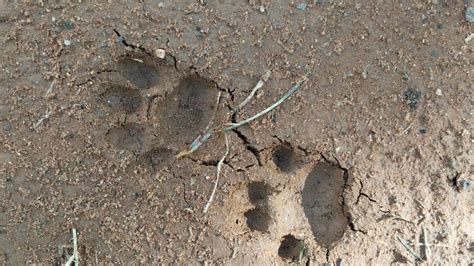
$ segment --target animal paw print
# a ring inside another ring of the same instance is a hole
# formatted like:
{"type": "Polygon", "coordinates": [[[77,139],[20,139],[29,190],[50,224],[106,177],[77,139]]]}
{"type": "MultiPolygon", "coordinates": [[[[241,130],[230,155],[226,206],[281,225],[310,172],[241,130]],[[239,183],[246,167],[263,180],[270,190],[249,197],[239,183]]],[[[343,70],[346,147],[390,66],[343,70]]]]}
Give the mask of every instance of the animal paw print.
{"type": "Polygon", "coordinates": [[[303,157],[308,155],[298,154],[290,143],[279,143],[269,154],[266,166],[276,172],[276,176],[281,176],[289,182],[301,181],[301,185],[291,186],[285,186],[279,191],[263,181],[249,183],[247,187],[248,193],[248,199],[254,207],[244,213],[248,228],[253,232],[267,233],[274,229],[270,225],[273,221],[277,226],[286,222],[278,220],[295,213],[282,211],[271,211],[283,208],[291,208],[290,203],[286,206],[280,206],[282,200],[277,199],[283,195],[301,195],[300,201],[302,212],[307,219],[301,219],[296,227],[309,227],[312,236],[302,237],[301,233],[297,234],[291,234],[291,229],[281,235],[278,254],[284,261],[301,261],[308,251],[304,239],[314,239],[317,245],[329,250],[342,238],[348,226],[349,222],[345,212],[344,199],[344,189],[347,177],[343,169],[324,160],[317,161],[311,165],[303,163],[303,157]],[[280,212],[280,216],[274,213],[280,212]],[[302,191],[297,189],[303,187],[302,191]],[[296,177],[301,176],[300,180],[296,177]]]}
{"type": "Polygon", "coordinates": [[[113,65],[114,70],[109,72],[119,76],[102,84],[97,96],[106,115],[112,116],[117,115],[121,122],[109,129],[105,137],[107,142],[122,150],[127,150],[136,155],[137,162],[146,168],[153,171],[159,171],[173,160],[176,153],[188,145],[192,141],[196,134],[204,130],[210,117],[214,117],[217,109],[216,100],[219,91],[216,83],[201,77],[196,73],[182,74],[178,72],[172,63],[156,59],[145,53],[133,53],[118,58],[113,65]]]}
{"type": "Polygon", "coordinates": [[[272,193],[272,188],[268,185],[263,182],[253,182],[248,185],[248,194],[249,200],[255,207],[247,211],[244,215],[246,219],[247,225],[252,231],[257,231],[264,232],[268,230],[271,221],[270,210],[268,205],[269,201],[269,197],[272,193]]]}

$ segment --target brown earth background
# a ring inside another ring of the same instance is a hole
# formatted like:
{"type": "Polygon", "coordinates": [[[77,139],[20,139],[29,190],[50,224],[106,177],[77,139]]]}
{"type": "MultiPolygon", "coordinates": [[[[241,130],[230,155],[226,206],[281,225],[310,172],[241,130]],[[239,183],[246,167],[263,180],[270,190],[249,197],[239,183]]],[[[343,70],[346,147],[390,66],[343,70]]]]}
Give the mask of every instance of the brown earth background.
{"type": "Polygon", "coordinates": [[[0,264],[17,265],[28,263],[61,264],[72,254],[71,229],[76,229],[81,264],[183,264],[282,265],[290,263],[312,265],[349,265],[428,264],[463,265],[473,264],[473,196],[470,184],[473,176],[473,41],[465,40],[474,30],[465,17],[465,3],[459,0],[393,1],[243,1],[219,0],[185,1],[42,1],[1,1],[0,12],[0,264]],[[198,151],[177,160],[174,155],[188,147],[214,117],[214,126],[241,121],[270,106],[304,76],[308,79],[294,95],[264,117],[226,133],[231,144],[209,212],[202,213],[216,181],[216,168],[226,149],[223,133],[214,135],[198,151]],[[267,70],[272,72],[269,79],[244,108],[231,117],[229,111],[243,101],[267,70]],[[425,262],[416,261],[398,239],[410,246],[425,262]]]}

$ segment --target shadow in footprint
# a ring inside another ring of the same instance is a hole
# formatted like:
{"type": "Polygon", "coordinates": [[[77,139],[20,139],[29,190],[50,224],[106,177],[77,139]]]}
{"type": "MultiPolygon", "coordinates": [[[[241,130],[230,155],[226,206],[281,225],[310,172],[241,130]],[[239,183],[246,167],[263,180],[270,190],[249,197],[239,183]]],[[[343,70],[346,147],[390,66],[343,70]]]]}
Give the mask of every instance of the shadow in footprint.
{"type": "Polygon", "coordinates": [[[130,81],[133,85],[140,89],[147,89],[157,84],[159,80],[159,75],[158,71],[156,67],[138,58],[122,58],[117,62],[118,68],[119,73],[126,79],[130,81]]]}
{"type": "Polygon", "coordinates": [[[335,242],[342,238],[348,224],[348,220],[344,214],[343,197],[345,180],[344,179],[345,172],[340,168],[326,162],[318,162],[307,176],[302,194],[302,201],[304,212],[309,221],[313,234],[318,244],[326,248],[330,248],[335,242]]]}
{"type": "Polygon", "coordinates": [[[193,140],[199,132],[205,129],[210,119],[212,118],[216,108],[216,101],[218,93],[218,89],[214,83],[203,78],[197,75],[192,75],[181,80],[179,84],[167,98],[161,103],[158,109],[158,115],[161,125],[161,130],[163,134],[179,142],[189,142],[193,140]]]}
{"type": "Polygon", "coordinates": [[[137,124],[133,123],[128,123],[121,126],[111,129],[106,136],[106,139],[111,143],[120,148],[128,150],[135,153],[139,153],[142,147],[143,137],[143,131],[137,124]]]}
{"type": "Polygon", "coordinates": [[[271,217],[266,207],[257,207],[255,208],[247,211],[244,215],[246,218],[246,222],[248,227],[253,231],[257,231],[264,232],[268,231],[271,220],[271,217]]]}
{"type": "Polygon", "coordinates": [[[263,182],[253,182],[248,185],[248,192],[249,200],[254,206],[259,207],[257,206],[266,207],[268,204],[268,199],[272,192],[272,188],[268,185],[263,182]]]}
{"type": "Polygon", "coordinates": [[[288,173],[294,171],[298,166],[296,155],[292,148],[289,144],[280,144],[274,149],[272,157],[273,161],[280,171],[288,173]]]}
{"type": "Polygon", "coordinates": [[[143,166],[148,167],[155,171],[159,171],[167,165],[173,158],[173,154],[172,150],[164,148],[156,148],[145,153],[140,156],[140,162],[143,166]]]}
{"type": "Polygon", "coordinates": [[[130,88],[123,86],[114,84],[105,90],[100,96],[101,101],[112,110],[118,112],[132,113],[138,110],[142,103],[142,98],[139,92],[135,89],[130,88]]]}
{"type": "Polygon", "coordinates": [[[282,259],[292,261],[298,261],[303,257],[304,249],[304,241],[300,240],[293,236],[293,235],[290,234],[285,236],[281,242],[280,246],[278,250],[278,254],[282,259]]]}

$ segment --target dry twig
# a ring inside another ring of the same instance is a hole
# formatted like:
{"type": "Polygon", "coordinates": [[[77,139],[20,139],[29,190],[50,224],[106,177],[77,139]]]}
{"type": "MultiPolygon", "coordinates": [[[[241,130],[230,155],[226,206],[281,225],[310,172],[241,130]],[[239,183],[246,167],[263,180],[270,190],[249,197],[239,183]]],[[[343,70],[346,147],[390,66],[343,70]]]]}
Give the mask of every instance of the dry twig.
{"type": "Polygon", "coordinates": [[[416,260],[423,261],[424,261],[419,254],[416,253],[401,237],[397,236],[398,241],[404,246],[406,250],[414,256],[416,260]]]}
{"type": "Polygon", "coordinates": [[[73,228],[72,230],[73,240],[73,255],[69,257],[69,258],[65,264],[67,266],[73,265],[72,264],[73,262],[75,266],[78,266],[79,264],[79,256],[78,249],[77,234],[76,229],[73,228]]]}
{"type": "MultiPolygon", "coordinates": [[[[231,123],[224,127],[219,127],[212,129],[208,128],[193,141],[188,150],[182,151],[175,158],[180,158],[189,155],[195,151],[205,142],[213,135],[217,133],[230,131],[255,120],[271,111],[277,107],[299,90],[302,85],[307,79],[307,75],[306,75],[298,81],[293,87],[278,100],[270,106],[255,115],[240,122],[236,123],[231,123]]],[[[248,103],[258,89],[264,84],[262,80],[264,80],[269,73],[267,72],[257,84],[254,88],[251,93],[238,107],[242,107],[248,103]]],[[[230,113],[231,115],[235,110],[230,113]]]]}
{"type": "Polygon", "coordinates": [[[217,165],[216,176],[216,178],[213,190],[209,199],[203,211],[206,214],[212,202],[216,192],[219,180],[221,169],[222,165],[228,154],[229,153],[230,145],[228,137],[226,133],[224,133],[225,140],[226,150],[223,156],[220,160],[217,165]]]}

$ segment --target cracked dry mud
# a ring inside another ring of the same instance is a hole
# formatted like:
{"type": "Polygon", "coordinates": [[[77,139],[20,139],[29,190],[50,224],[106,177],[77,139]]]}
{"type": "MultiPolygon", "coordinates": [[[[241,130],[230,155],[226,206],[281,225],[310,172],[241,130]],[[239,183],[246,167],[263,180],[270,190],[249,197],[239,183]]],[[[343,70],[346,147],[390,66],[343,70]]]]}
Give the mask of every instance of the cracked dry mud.
{"type": "Polygon", "coordinates": [[[415,264],[415,259],[396,239],[401,236],[429,264],[467,265],[472,262],[472,169],[473,43],[464,42],[473,29],[463,18],[463,1],[403,1],[398,3],[367,1],[308,1],[305,10],[288,1],[205,1],[166,2],[110,1],[106,3],[64,3],[60,1],[4,1],[0,3],[0,168],[0,265],[63,264],[71,252],[71,228],[77,229],[81,264],[137,264],[322,265],[364,265],[415,264]],[[202,213],[214,186],[217,165],[225,150],[224,136],[217,133],[192,155],[176,160],[175,155],[189,146],[215,116],[214,125],[239,122],[263,110],[287,92],[295,82],[308,73],[308,78],[301,90],[263,118],[228,132],[231,150],[224,161],[216,195],[207,215],[202,213]],[[246,107],[233,115],[228,115],[249,93],[267,69],[272,71],[271,77],[246,107]],[[431,254],[424,247],[423,229],[428,232],[431,254]],[[157,49],[165,50],[165,58],[157,58],[157,49]]]}

